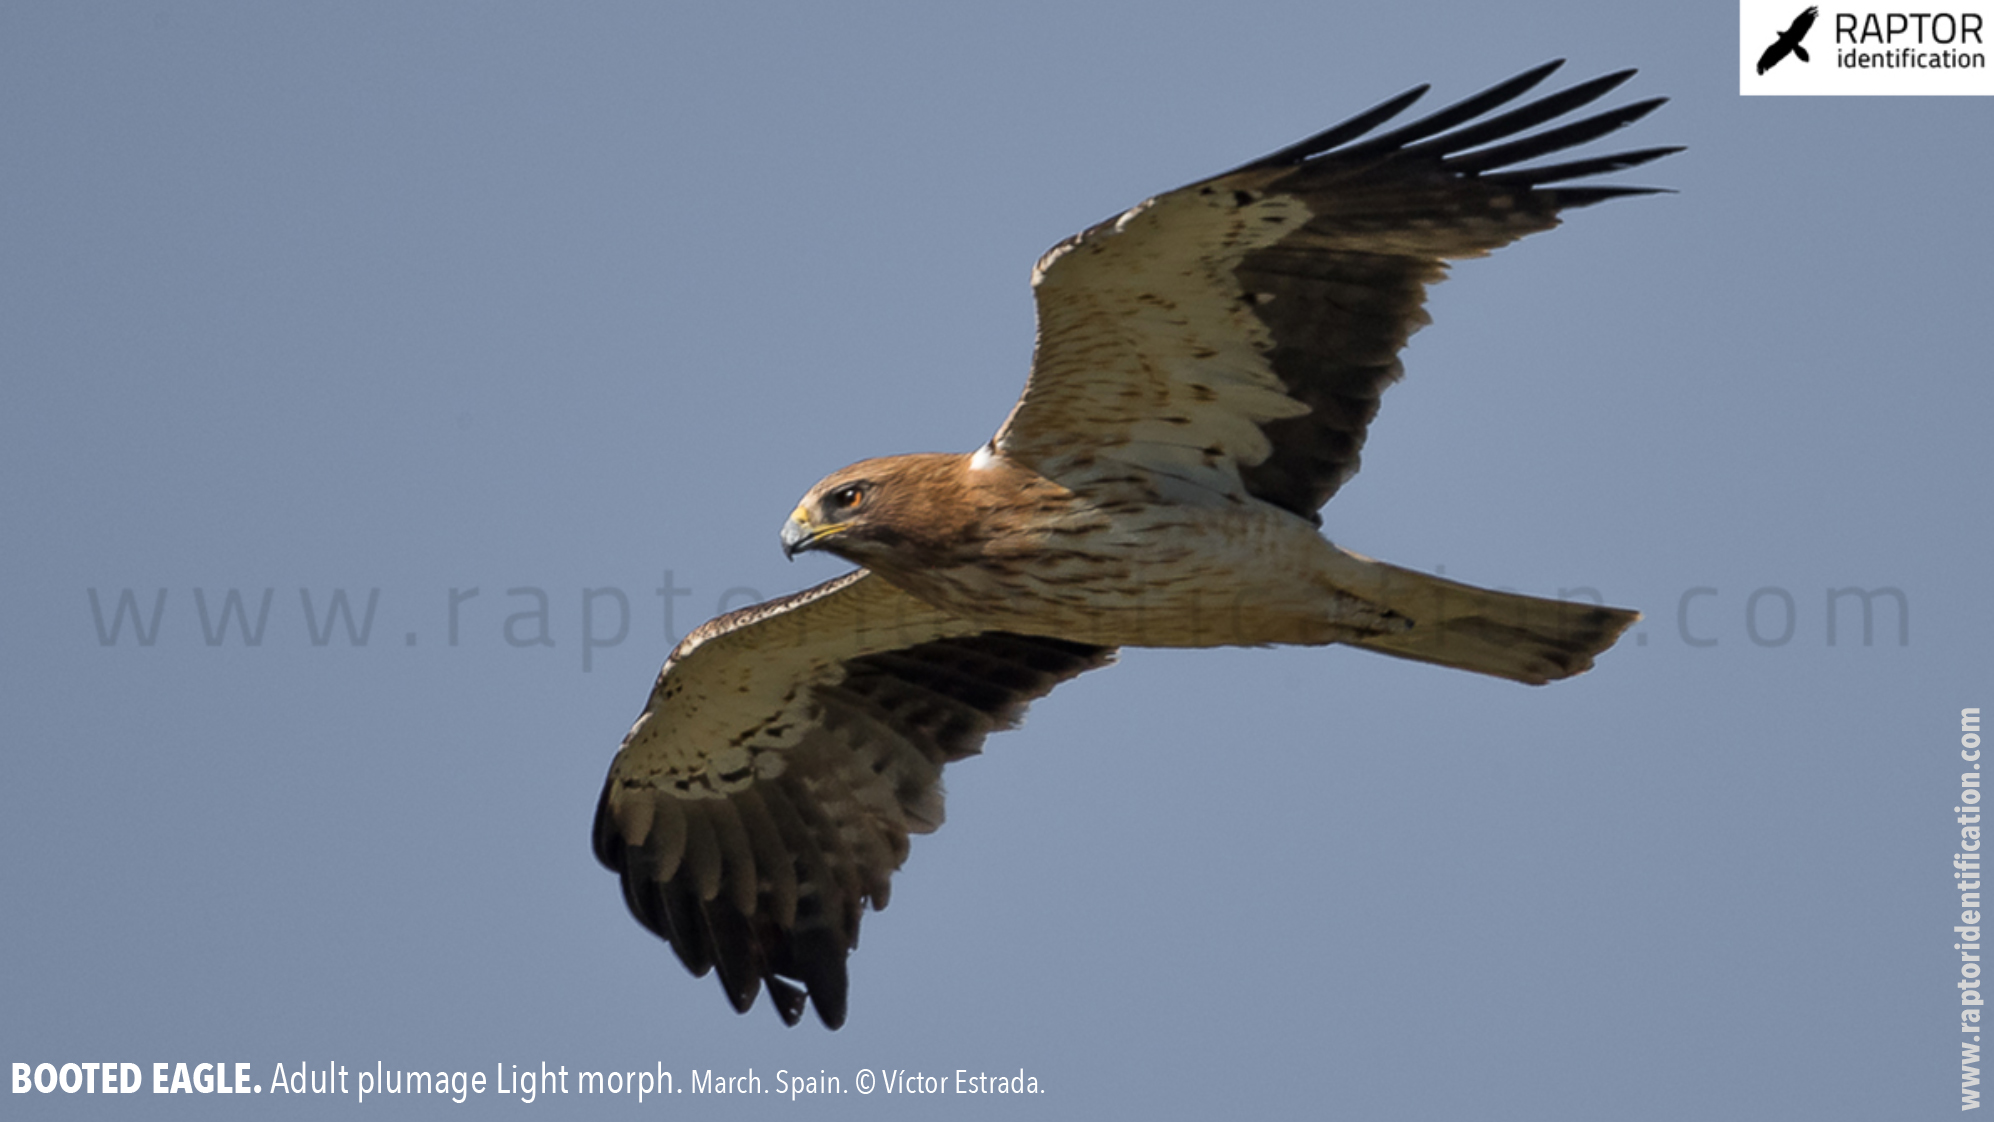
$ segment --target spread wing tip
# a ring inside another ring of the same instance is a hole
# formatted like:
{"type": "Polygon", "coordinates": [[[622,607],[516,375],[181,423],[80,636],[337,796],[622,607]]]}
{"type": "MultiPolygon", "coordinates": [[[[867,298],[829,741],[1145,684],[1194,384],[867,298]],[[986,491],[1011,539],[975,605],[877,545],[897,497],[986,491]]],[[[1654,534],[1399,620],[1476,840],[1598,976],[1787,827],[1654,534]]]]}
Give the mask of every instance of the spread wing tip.
{"type": "Polygon", "coordinates": [[[641,926],[669,944],[685,969],[697,978],[717,971],[721,989],[737,1014],[750,1011],[765,984],[773,1006],[787,1026],[799,1024],[805,1004],[813,1005],[826,1028],[837,1029],[845,1022],[847,1001],[846,950],[820,920],[780,933],[766,913],[744,914],[722,892],[709,899],[680,877],[661,878],[624,840],[610,808],[611,782],[599,801],[592,839],[597,860],[619,876],[627,908],[641,926]]]}
{"type": "MultiPolygon", "coordinates": [[[[1637,75],[1636,67],[1618,70],[1550,94],[1491,118],[1485,115],[1533,89],[1565,63],[1557,58],[1385,134],[1360,139],[1419,99],[1430,87],[1423,84],[1297,143],[1235,168],[1233,172],[1299,167],[1326,155],[1345,163],[1395,155],[1437,158],[1449,172],[1524,187],[1625,169],[1681,150],[1680,146],[1648,149],[1558,165],[1553,168],[1485,175],[1481,174],[1553,152],[1582,145],[1641,119],[1669,100],[1659,96],[1602,112],[1547,131],[1495,144],[1592,103],[1637,75]]],[[[1644,190],[1592,196],[1569,205],[1583,205],[1644,190]]]]}

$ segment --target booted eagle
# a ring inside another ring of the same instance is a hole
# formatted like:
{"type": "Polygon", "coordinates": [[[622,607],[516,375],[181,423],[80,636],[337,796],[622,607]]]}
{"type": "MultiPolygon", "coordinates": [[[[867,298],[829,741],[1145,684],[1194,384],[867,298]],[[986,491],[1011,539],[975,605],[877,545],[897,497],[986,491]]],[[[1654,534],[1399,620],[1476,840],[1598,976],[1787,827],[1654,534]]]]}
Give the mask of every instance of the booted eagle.
{"type": "Polygon", "coordinates": [[[735,1009],[748,1010],[765,984],[782,1019],[796,1024],[807,1000],[832,1029],[847,1015],[847,963],[866,904],[883,909],[912,835],[943,824],[942,767],[969,755],[1061,682],[1112,662],[1117,648],[1338,643],[1538,685],[1582,672],[1639,616],[1630,611],[1487,591],[1364,558],[1324,540],[1317,511],[1352,474],[1382,391],[1402,375],[1397,353],[1426,318],[1421,302],[1449,259],[1478,256],[1557,223],[1559,212],[1653,189],[1569,183],[1646,163],[1678,149],[1652,148],[1529,168],[1515,165],[1591,141],[1645,116],[1664,99],[1646,100],[1524,135],[1605,95],[1633,73],[1612,74],[1489,116],[1553,72],[1552,62],[1401,128],[1365,137],[1425,93],[1423,86],[1290,147],[1213,178],[1152,198],[1053,247],[1034,268],[1038,343],[1024,394],[994,437],[974,453],[904,455],[864,461],[833,473],[808,491],[780,531],[785,553],[824,550],[863,567],[812,589],[710,620],[676,646],[610,768],[593,826],[595,855],[620,877],[628,908],[698,976],[714,970],[735,1009]]]}

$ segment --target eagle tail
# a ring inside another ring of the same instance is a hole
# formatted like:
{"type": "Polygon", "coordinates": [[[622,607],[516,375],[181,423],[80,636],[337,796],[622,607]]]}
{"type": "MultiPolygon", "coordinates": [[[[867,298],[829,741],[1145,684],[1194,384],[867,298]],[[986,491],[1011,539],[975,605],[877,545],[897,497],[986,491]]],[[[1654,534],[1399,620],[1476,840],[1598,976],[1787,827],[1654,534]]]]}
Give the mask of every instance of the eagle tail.
{"type": "Polygon", "coordinates": [[[1338,584],[1406,623],[1399,628],[1342,640],[1372,651],[1538,685],[1582,673],[1641,616],[1636,611],[1487,590],[1338,551],[1352,568],[1339,575],[1338,584]]]}
{"type": "Polygon", "coordinates": [[[1796,45],[1792,48],[1792,53],[1803,63],[1811,61],[1807,50],[1803,47],[1796,45]]]}

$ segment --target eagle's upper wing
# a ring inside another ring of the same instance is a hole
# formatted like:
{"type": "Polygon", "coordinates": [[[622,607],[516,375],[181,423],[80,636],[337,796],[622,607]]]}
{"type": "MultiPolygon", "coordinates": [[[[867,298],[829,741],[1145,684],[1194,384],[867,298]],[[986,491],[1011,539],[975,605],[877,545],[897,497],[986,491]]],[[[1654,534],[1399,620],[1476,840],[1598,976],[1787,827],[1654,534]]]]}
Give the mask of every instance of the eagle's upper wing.
{"type": "Polygon", "coordinates": [[[1818,7],[1811,6],[1797,16],[1782,38],[1796,44],[1800,42],[1811,28],[1818,15],[1818,7]]]}
{"type": "Polygon", "coordinates": [[[1157,197],[1053,247],[1033,271],[1039,326],[1033,369],[1023,395],[993,442],[1001,453],[1054,478],[1074,482],[1127,465],[1202,495],[1253,496],[1309,518],[1358,467],[1358,454],[1383,389],[1402,374],[1396,352],[1424,322],[1424,286],[1443,277],[1444,259],[1477,256],[1557,222],[1557,211],[1647,190],[1616,186],[1545,187],[1630,167],[1678,149],[1655,148],[1523,170],[1497,170],[1593,140],[1648,113],[1664,99],[1643,101],[1523,137],[1510,138],[1599,98],[1633,73],[1611,74],[1492,117],[1483,114],[1529,90],[1559,64],[1553,62],[1388,134],[1357,140],[1424,93],[1422,86],[1318,135],[1225,174],[1157,197]]]}
{"type": "Polygon", "coordinates": [[[611,766],[593,827],[595,853],[620,879],[636,919],[668,941],[696,976],[715,968],[734,1007],[745,1012],[765,981],[784,1020],[795,1024],[807,995],[826,1024],[836,1028],[845,1017],[846,960],[865,903],[885,907],[890,877],[908,854],[908,834],[930,832],[943,822],[941,766],[977,752],[987,733],[1013,726],[1028,704],[1066,679],[1112,660],[1114,650],[1055,639],[981,631],[859,570],[806,591],[719,617],[690,634],[667,659],[649,702],[611,766]]]}

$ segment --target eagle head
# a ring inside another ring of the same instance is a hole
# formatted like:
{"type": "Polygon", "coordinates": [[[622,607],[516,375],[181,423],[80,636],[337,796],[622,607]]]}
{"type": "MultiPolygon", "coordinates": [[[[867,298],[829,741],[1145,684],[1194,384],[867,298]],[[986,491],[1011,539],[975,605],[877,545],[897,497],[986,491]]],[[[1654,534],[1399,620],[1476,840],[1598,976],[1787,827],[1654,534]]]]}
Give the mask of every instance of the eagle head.
{"type": "Polygon", "coordinates": [[[867,567],[933,564],[937,552],[946,551],[962,527],[959,477],[966,457],[941,454],[922,454],[865,460],[830,474],[810,489],[785,521],[780,536],[785,555],[793,559],[799,553],[820,549],[867,567]]]}
{"type": "Polygon", "coordinates": [[[798,553],[822,548],[842,553],[843,549],[830,545],[833,539],[869,528],[872,522],[870,508],[879,492],[878,481],[860,476],[855,478],[850,468],[819,482],[803,497],[782,527],[780,538],[784,554],[791,559],[798,553]]]}

